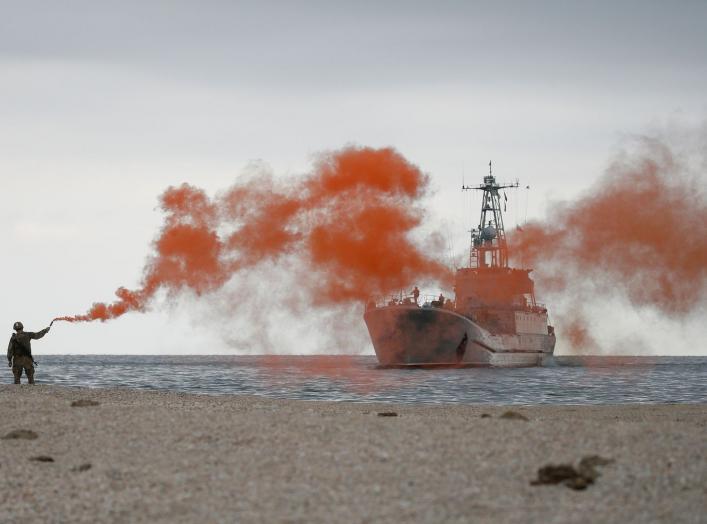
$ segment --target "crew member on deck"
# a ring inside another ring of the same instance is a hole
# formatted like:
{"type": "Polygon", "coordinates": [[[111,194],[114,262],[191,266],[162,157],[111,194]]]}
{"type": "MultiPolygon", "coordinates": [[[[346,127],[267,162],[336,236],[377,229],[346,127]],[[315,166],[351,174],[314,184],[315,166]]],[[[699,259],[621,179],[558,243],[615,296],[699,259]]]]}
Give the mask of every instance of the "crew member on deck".
{"type": "Polygon", "coordinates": [[[415,303],[418,304],[418,300],[420,292],[417,286],[416,285],[412,291],[412,293],[415,303]]]}

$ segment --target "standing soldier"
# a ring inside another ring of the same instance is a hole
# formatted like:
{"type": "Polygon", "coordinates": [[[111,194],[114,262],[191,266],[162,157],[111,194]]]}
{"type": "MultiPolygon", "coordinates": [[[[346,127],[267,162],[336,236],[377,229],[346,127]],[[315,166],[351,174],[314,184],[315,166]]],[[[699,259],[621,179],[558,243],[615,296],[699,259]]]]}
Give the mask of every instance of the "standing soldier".
{"type": "Polygon", "coordinates": [[[34,361],[31,351],[31,339],[39,339],[49,332],[50,326],[38,332],[24,332],[24,328],[22,322],[15,322],[13,329],[17,332],[12,335],[9,343],[7,352],[8,364],[13,370],[15,384],[20,384],[23,368],[30,384],[34,384],[34,361]]]}
{"type": "Polygon", "coordinates": [[[412,292],[413,297],[416,304],[418,304],[418,300],[420,292],[417,286],[415,286],[412,292]]]}

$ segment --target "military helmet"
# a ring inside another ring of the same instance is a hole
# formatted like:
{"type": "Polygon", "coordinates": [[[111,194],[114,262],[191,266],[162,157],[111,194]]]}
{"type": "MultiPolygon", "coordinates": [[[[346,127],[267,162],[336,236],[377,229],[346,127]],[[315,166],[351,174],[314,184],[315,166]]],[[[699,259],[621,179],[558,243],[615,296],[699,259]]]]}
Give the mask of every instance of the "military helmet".
{"type": "Polygon", "coordinates": [[[20,321],[14,323],[13,328],[15,331],[19,331],[23,330],[24,327],[22,323],[22,322],[18,322],[20,321]]]}

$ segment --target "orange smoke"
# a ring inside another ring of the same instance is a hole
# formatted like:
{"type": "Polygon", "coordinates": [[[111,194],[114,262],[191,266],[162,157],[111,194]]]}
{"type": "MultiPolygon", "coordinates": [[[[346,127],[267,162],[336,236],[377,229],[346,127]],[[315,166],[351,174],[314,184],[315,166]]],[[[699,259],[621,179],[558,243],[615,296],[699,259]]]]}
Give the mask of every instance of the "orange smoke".
{"type": "Polygon", "coordinates": [[[643,151],[634,157],[615,162],[591,192],[575,202],[556,206],[546,221],[531,223],[510,235],[510,247],[513,258],[527,267],[536,267],[538,284],[548,292],[567,292],[577,306],[577,314],[568,320],[565,334],[575,346],[595,346],[581,313],[583,302],[616,291],[623,292],[635,306],[653,307],[672,317],[686,315],[704,300],[707,277],[707,206],[699,184],[692,180],[686,167],[676,161],[668,148],[654,141],[645,140],[643,151]]]}
{"type": "Polygon", "coordinates": [[[57,318],[70,322],[114,319],[130,311],[144,311],[159,289],[171,295],[187,289],[198,295],[219,289],[237,273],[262,262],[293,254],[304,264],[311,278],[302,283],[318,305],[365,301],[372,294],[382,294],[408,286],[412,281],[449,279],[449,269],[426,256],[407,236],[421,221],[421,210],[415,206],[427,189],[428,178],[392,148],[379,149],[350,147],[321,157],[310,175],[276,186],[266,175],[235,186],[211,199],[202,190],[186,184],[168,188],[159,200],[166,220],[144,269],[141,286],[137,290],[117,289],[117,300],[110,304],[96,303],[84,314],[57,318]]]}

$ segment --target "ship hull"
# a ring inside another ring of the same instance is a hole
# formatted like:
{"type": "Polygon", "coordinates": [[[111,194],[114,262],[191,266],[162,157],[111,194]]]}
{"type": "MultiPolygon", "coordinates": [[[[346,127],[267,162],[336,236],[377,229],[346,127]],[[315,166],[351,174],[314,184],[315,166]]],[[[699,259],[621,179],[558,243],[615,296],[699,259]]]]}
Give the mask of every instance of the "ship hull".
{"type": "Polygon", "coordinates": [[[551,361],[555,343],[555,335],[531,334],[492,334],[468,318],[449,310],[431,307],[391,306],[370,309],[363,315],[378,359],[382,366],[479,366],[502,367],[525,367],[543,365],[551,361]]]}

